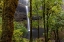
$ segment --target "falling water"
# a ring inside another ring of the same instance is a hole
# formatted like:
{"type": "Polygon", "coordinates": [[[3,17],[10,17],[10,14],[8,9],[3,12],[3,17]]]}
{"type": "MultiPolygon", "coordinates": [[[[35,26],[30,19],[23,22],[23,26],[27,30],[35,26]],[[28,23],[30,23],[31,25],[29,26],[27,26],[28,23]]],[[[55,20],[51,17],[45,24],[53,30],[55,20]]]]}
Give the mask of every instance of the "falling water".
{"type": "Polygon", "coordinates": [[[28,4],[28,0],[26,0],[26,6],[25,5],[26,9],[27,19],[27,27],[29,32],[30,30],[30,21],[28,15],[28,11],[29,13],[28,9],[28,5],[27,4],[28,4]]]}

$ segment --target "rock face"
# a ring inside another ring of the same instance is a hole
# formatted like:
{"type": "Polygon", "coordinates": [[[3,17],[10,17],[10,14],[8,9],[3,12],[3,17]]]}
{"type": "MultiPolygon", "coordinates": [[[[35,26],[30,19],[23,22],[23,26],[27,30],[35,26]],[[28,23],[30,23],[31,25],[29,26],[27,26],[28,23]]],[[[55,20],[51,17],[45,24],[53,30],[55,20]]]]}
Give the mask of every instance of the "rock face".
{"type": "Polygon", "coordinates": [[[26,20],[27,15],[26,14],[26,10],[24,5],[20,4],[19,3],[16,9],[14,17],[16,22],[17,21],[21,21],[25,19],[26,20]]]}
{"type": "Polygon", "coordinates": [[[40,16],[34,16],[33,15],[32,20],[38,20],[43,18],[40,16]]]}
{"type": "Polygon", "coordinates": [[[18,5],[16,9],[14,17],[15,21],[19,22],[20,21],[27,20],[26,7],[25,9],[26,1],[27,0],[19,0],[18,5]]]}
{"type": "MultiPolygon", "coordinates": [[[[26,8],[25,7],[26,3],[25,0],[19,0],[19,2],[15,12],[14,17],[15,21],[19,22],[20,21],[27,20],[26,8]]],[[[38,20],[38,18],[41,19],[43,17],[38,16],[34,16],[33,15],[32,20],[38,20]]],[[[30,11],[30,7],[28,7],[29,13],[30,11]]]]}
{"type": "Polygon", "coordinates": [[[26,5],[26,0],[19,0],[19,3],[23,3],[21,4],[26,5]]]}

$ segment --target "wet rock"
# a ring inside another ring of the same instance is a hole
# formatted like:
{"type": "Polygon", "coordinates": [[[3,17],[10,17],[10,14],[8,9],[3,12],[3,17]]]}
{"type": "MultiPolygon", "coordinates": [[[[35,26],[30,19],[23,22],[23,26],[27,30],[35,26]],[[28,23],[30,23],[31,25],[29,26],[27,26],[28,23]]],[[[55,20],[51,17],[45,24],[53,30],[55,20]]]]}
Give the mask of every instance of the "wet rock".
{"type": "MultiPolygon", "coordinates": [[[[22,4],[18,4],[18,5],[15,12],[14,17],[15,21],[19,22],[20,21],[27,20],[27,17],[25,5],[22,4]]],[[[36,20],[41,19],[43,18],[40,16],[32,16],[32,20],[36,20]]],[[[30,10],[29,8],[28,10],[30,10]]]]}
{"type": "Polygon", "coordinates": [[[19,3],[23,3],[21,4],[26,5],[26,0],[19,0],[19,3]]]}
{"type": "Polygon", "coordinates": [[[20,4],[18,4],[18,5],[15,12],[14,17],[15,21],[21,21],[26,20],[27,15],[26,14],[26,10],[24,5],[20,4]]]}
{"type": "Polygon", "coordinates": [[[32,20],[38,20],[43,18],[40,16],[34,16],[33,15],[32,20]]]}

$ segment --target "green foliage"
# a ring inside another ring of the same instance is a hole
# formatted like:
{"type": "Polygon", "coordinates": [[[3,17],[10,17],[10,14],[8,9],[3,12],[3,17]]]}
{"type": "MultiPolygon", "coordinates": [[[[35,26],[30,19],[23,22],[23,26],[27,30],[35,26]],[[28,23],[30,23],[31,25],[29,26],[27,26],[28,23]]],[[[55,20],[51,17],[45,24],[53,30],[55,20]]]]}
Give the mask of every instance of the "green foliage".
{"type": "MultiPolygon", "coordinates": [[[[46,17],[47,17],[47,14],[46,13],[47,13],[47,10],[48,10],[48,14],[49,14],[48,25],[49,25],[49,35],[48,35],[50,39],[50,36],[51,34],[50,34],[52,30],[56,30],[57,27],[59,28],[59,31],[61,29],[62,26],[62,30],[64,28],[64,11],[62,12],[62,8],[61,5],[62,5],[62,0],[47,0],[45,1],[45,10],[46,12],[45,15],[46,15],[46,17]]],[[[15,40],[16,42],[25,42],[30,40],[25,39],[25,38],[22,38],[22,36],[24,36],[27,33],[27,29],[24,27],[23,23],[19,23],[19,22],[14,22],[14,35],[13,35],[13,40],[15,40]]],[[[43,10],[43,7],[44,7],[44,1],[43,0],[32,0],[32,15],[35,16],[39,15],[39,16],[43,16],[43,12],[44,10],[43,10]]],[[[36,28],[38,27],[38,22],[37,21],[32,21],[32,26],[36,28]]],[[[2,8],[3,8],[3,1],[0,2],[0,15],[2,13],[2,8]]],[[[1,29],[2,28],[2,18],[0,18],[0,36],[2,31],[1,29]]],[[[39,24],[40,26],[43,26],[43,24],[42,23],[43,21],[40,20],[40,23],[39,24]]],[[[46,19],[47,19],[47,18],[46,19]]]]}
{"type": "Polygon", "coordinates": [[[3,4],[3,0],[0,0],[0,17],[2,14],[3,4]]]}
{"type": "Polygon", "coordinates": [[[3,5],[3,1],[0,2],[0,7],[4,6],[3,5]]]}
{"type": "Polygon", "coordinates": [[[63,11],[57,16],[56,21],[56,25],[60,27],[63,27],[64,25],[64,11],[63,11]]]}
{"type": "Polygon", "coordinates": [[[26,34],[27,30],[25,26],[22,26],[24,25],[18,22],[14,22],[14,24],[15,30],[20,29],[22,31],[19,31],[24,33],[22,34],[26,34]]]}
{"type": "MultiPolygon", "coordinates": [[[[13,36],[12,40],[13,38],[14,41],[12,42],[16,41],[14,42],[24,42],[22,41],[26,42],[27,39],[23,39],[22,36],[23,36],[27,33],[27,29],[21,24],[17,22],[14,22],[14,28],[15,26],[13,36]]],[[[2,28],[2,17],[0,17],[0,36],[1,38],[2,28]]]]}
{"type": "Polygon", "coordinates": [[[57,15],[51,15],[49,19],[49,37],[51,37],[51,33],[52,31],[57,29],[61,32],[62,29],[64,29],[64,11],[62,11],[57,15]]]}
{"type": "Polygon", "coordinates": [[[22,24],[18,22],[14,22],[14,28],[15,26],[14,31],[13,40],[15,40],[17,42],[22,42],[23,40],[22,36],[26,35],[27,31],[27,30],[22,24]]]}
{"type": "MultiPolygon", "coordinates": [[[[45,4],[46,12],[48,7],[49,10],[49,14],[54,13],[56,14],[60,12],[61,10],[61,8],[62,0],[45,0],[45,4]]],[[[37,14],[37,12],[39,13],[38,14],[42,16],[43,9],[44,5],[42,4],[44,4],[44,0],[32,0],[32,6],[33,14],[37,14]],[[36,7],[36,5],[37,5],[37,6],[36,7]],[[38,7],[38,10],[37,9],[38,7]]]]}
{"type": "Polygon", "coordinates": [[[57,15],[51,15],[49,19],[49,23],[50,27],[49,25],[50,28],[55,28],[55,24],[57,28],[57,26],[61,27],[59,26],[64,26],[64,15],[63,17],[64,13],[64,12],[61,12],[57,15]]]}
{"type": "Polygon", "coordinates": [[[39,14],[39,16],[42,16],[42,12],[41,8],[42,10],[41,4],[42,6],[41,0],[32,0],[32,9],[33,13],[32,11],[33,15],[35,15],[39,14]],[[38,7],[38,11],[37,9],[38,7]]]}
{"type": "Polygon", "coordinates": [[[22,33],[20,29],[16,29],[18,30],[14,30],[13,39],[14,40],[17,42],[20,42],[22,40],[22,36],[23,32],[22,33]]]}
{"type": "Polygon", "coordinates": [[[39,27],[38,26],[38,22],[35,20],[36,21],[32,21],[32,26],[35,28],[39,27]]]}
{"type": "MultiPolygon", "coordinates": [[[[49,20],[50,22],[53,17],[54,19],[54,16],[51,17],[51,14],[56,15],[58,15],[62,10],[61,3],[62,5],[62,0],[45,0],[45,2],[44,4],[44,0],[32,0],[32,15],[35,16],[39,15],[39,16],[43,17],[43,13],[44,9],[43,11],[44,6],[45,3],[45,16],[46,14],[47,15],[47,12],[48,10],[49,17],[50,19],[49,20]]],[[[32,26],[37,26],[39,24],[34,21],[33,24],[36,24],[32,26]]],[[[46,18],[47,20],[47,18],[48,17],[46,15],[46,18]]],[[[41,25],[43,25],[42,23],[41,25]]],[[[40,19],[40,21],[41,21],[41,20],[40,19]]],[[[53,22],[54,22],[54,21],[53,20],[53,22]]]]}

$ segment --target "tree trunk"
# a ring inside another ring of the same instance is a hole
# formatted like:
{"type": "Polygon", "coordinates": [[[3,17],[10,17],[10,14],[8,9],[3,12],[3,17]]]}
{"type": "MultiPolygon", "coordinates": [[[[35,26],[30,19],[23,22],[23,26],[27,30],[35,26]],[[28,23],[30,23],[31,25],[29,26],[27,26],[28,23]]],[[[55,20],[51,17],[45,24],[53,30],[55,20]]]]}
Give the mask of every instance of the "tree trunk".
{"type": "Polygon", "coordinates": [[[32,39],[33,41],[32,36],[32,0],[30,0],[30,41],[28,42],[33,42],[32,39]]]}
{"type": "Polygon", "coordinates": [[[46,40],[47,40],[46,42],[48,42],[48,34],[49,28],[49,22],[48,24],[49,20],[48,21],[49,17],[49,12],[48,14],[49,10],[47,7],[47,11],[46,9],[47,13],[46,12],[47,17],[47,21],[46,26],[47,28],[46,29],[47,33],[46,31],[46,38],[47,36],[46,40]]]}
{"type": "Polygon", "coordinates": [[[18,2],[18,0],[4,0],[4,4],[2,17],[2,31],[1,42],[12,42],[12,37],[14,29],[14,26],[13,21],[14,15],[18,2]]]}
{"type": "Polygon", "coordinates": [[[44,1],[44,5],[42,4],[43,15],[43,19],[44,27],[44,32],[45,42],[47,42],[47,38],[46,35],[47,37],[46,33],[46,29],[45,22],[46,24],[45,19],[45,7],[46,9],[45,4],[45,0],[44,1]]]}
{"type": "Polygon", "coordinates": [[[54,41],[59,42],[60,42],[58,31],[58,27],[56,30],[56,40],[54,41]]]}

